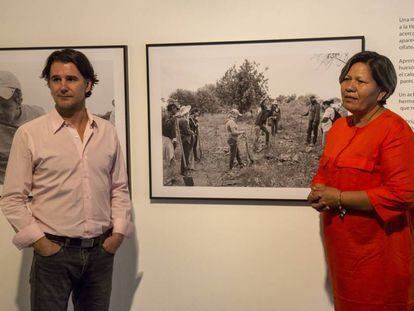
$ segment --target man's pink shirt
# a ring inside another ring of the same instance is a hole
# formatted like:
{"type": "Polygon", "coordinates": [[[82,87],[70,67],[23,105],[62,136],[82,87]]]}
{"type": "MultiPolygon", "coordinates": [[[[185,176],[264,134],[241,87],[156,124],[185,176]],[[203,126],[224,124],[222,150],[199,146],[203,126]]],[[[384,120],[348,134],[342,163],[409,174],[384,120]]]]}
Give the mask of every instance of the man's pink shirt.
{"type": "Polygon", "coordinates": [[[129,237],[133,231],[131,220],[131,208],[125,164],[120,145],[115,129],[109,122],[88,113],[88,121],[82,141],[73,125],[66,123],[54,108],[50,113],[22,125],[16,132],[10,153],[0,206],[6,217],[17,232],[12,241],[20,249],[30,246],[47,232],[55,235],[86,238],[98,236],[112,227],[113,231],[129,237]],[[33,196],[33,200],[28,200],[29,193],[33,196]]]}

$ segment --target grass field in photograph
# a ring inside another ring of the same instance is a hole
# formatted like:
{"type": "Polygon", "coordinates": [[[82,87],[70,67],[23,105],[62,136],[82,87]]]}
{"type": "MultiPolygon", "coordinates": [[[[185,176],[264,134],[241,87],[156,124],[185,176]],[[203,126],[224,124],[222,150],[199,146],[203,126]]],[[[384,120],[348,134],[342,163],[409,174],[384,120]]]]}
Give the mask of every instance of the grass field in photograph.
{"type": "MultiPolygon", "coordinates": [[[[253,147],[255,136],[255,128],[254,124],[257,113],[246,113],[237,120],[238,129],[246,132],[248,148],[253,159],[253,163],[249,165],[247,154],[245,138],[239,137],[238,143],[242,159],[246,166],[241,168],[236,167],[229,171],[229,147],[227,143],[228,134],[225,129],[225,124],[227,117],[227,113],[203,114],[199,117],[200,138],[202,153],[201,161],[195,162],[194,169],[189,172],[194,181],[194,186],[211,186],[224,187],[228,186],[247,187],[308,187],[317,168],[321,150],[321,140],[319,134],[317,143],[315,147],[311,147],[306,144],[306,134],[308,119],[302,115],[308,110],[303,101],[295,100],[288,103],[282,103],[280,107],[282,116],[278,133],[274,136],[270,136],[270,145],[267,150],[264,145],[265,136],[261,135],[260,139],[262,148],[261,152],[254,152],[253,147]]],[[[181,152],[176,147],[176,179],[174,186],[185,185],[179,173],[181,152]]]]}

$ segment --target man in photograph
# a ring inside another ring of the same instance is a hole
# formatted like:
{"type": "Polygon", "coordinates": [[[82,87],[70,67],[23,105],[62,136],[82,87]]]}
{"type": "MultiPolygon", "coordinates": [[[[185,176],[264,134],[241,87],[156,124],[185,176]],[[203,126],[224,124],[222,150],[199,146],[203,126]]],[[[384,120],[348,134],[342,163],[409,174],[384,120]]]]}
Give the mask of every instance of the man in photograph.
{"type": "Polygon", "coordinates": [[[189,176],[189,167],[190,155],[192,150],[193,144],[194,132],[191,130],[189,122],[189,113],[191,109],[191,105],[187,105],[185,106],[181,106],[178,115],[180,116],[177,120],[177,125],[176,127],[180,142],[181,146],[181,166],[180,171],[183,176],[189,176]]]}
{"type": "Polygon", "coordinates": [[[316,144],[317,140],[320,120],[321,107],[319,103],[316,99],[314,95],[313,94],[310,98],[309,107],[307,113],[304,114],[304,116],[308,116],[308,122],[307,135],[306,142],[312,146],[316,144]]]}
{"type": "Polygon", "coordinates": [[[333,100],[324,100],[322,104],[322,108],[324,112],[322,118],[321,122],[322,140],[322,147],[325,147],[326,137],[335,120],[335,114],[336,116],[335,110],[332,106],[333,102],[333,100]]]}
{"type": "Polygon", "coordinates": [[[166,109],[167,111],[163,113],[162,118],[162,133],[163,155],[163,184],[167,186],[169,185],[173,185],[176,179],[175,174],[175,167],[176,163],[175,154],[175,150],[177,146],[176,121],[178,110],[179,112],[179,106],[177,102],[170,99],[168,102],[166,109]]]}
{"type": "Polygon", "coordinates": [[[279,107],[277,103],[275,102],[274,102],[271,107],[271,108],[268,119],[271,130],[272,137],[273,136],[275,136],[278,131],[279,122],[281,118],[281,112],[279,107]]]}
{"type": "Polygon", "coordinates": [[[265,147],[268,148],[269,146],[270,133],[266,126],[267,125],[267,121],[270,114],[270,110],[268,108],[266,104],[266,100],[263,100],[260,104],[260,110],[256,118],[255,125],[255,135],[254,150],[255,152],[259,152],[263,149],[260,148],[260,137],[263,133],[265,136],[265,147]]]}
{"type": "Polygon", "coordinates": [[[20,82],[14,74],[8,71],[0,71],[0,184],[4,183],[5,172],[8,160],[10,150],[13,138],[18,127],[27,122],[38,117],[45,113],[43,109],[40,107],[32,105],[22,105],[23,100],[20,82]]]}
{"type": "Polygon", "coordinates": [[[0,206],[4,214],[17,233],[12,240],[18,249],[32,247],[34,251],[30,277],[32,310],[67,310],[68,300],[71,293],[75,310],[109,310],[114,255],[125,237],[132,234],[131,208],[125,163],[115,128],[109,122],[91,114],[85,107],[86,98],[92,94],[92,90],[98,81],[91,64],[84,54],[71,48],[53,52],[48,58],[41,76],[46,80],[56,107],[49,113],[22,125],[17,131],[11,148],[0,206]],[[29,193],[33,196],[29,202],[29,193]]]}
{"type": "Polygon", "coordinates": [[[112,99],[111,104],[112,105],[112,109],[108,111],[104,114],[103,115],[95,114],[98,116],[104,119],[109,121],[114,127],[115,125],[115,101],[116,100],[112,99]]]}
{"type": "Polygon", "coordinates": [[[245,134],[245,132],[239,130],[236,122],[237,118],[241,116],[240,112],[236,109],[232,109],[229,113],[225,125],[226,130],[228,137],[227,141],[229,145],[230,153],[229,170],[231,171],[234,166],[234,160],[237,160],[238,165],[240,168],[245,167],[243,163],[240,156],[240,151],[238,145],[238,137],[245,134]]]}
{"type": "Polygon", "coordinates": [[[193,143],[192,152],[190,155],[190,168],[194,169],[194,161],[200,161],[201,157],[200,139],[199,134],[199,123],[198,119],[200,115],[200,110],[197,108],[195,108],[190,111],[189,124],[190,128],[193,132],[193,143]]]}

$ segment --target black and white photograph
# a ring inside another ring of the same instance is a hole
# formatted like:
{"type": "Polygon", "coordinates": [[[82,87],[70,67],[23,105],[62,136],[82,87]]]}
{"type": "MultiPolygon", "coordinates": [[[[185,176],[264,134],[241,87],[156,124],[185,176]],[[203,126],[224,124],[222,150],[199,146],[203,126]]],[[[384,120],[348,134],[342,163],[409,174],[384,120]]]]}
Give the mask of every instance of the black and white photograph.
{"type": "Polygon", "coordinates": [[[364,49],[364,36],[352,37],[280,40],[205,43],[147,44],[148,101],[150,142],[150,198],[246,199],[289,200],[302,200],[306,198],[311,179],[316,170],[327,133],[335,120],[347,112],[342,108],[338,80],[341,68],[352,55],[364,49]]]}
{"type": "Polygon", "coordinates": [[[127,46],[98,46],[72,47],[41,47],[19,48],[0,48],[0,98],[1,102],[0,109],[0,193],[1,195],[3,182],[11,145],[15,132],[19,126],[50,111],[54,106],[46,81],[40,77],[47,58],[53,51],[68,48],[72,48],[83,52],[92,63],[99,81],[93,90],[94,95],[86,101],[86,107],[92,113],[109,121],[116,127],[126,161],[128,164],[128,109],[127,86],[127,46]]]}

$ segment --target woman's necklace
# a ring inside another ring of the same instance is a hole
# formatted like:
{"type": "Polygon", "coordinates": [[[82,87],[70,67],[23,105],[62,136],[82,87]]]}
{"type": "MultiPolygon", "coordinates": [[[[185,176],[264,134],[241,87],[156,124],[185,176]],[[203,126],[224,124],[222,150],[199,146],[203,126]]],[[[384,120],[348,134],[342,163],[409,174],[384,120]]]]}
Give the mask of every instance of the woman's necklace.
{"type": "MultiPolygon", "coordinates": [[[[383,106],[379,105],[376,108],[371,111],[369,116],[368,116],[366,120],[363,120],[364,124],[364,125],[368,124],[371,119],[380,111],[382,110],[383,106]]],[[[353,117],[353,122],[356,127],[357,123],[355,119],[355,117],[353,117]]],[[[358,121],[361,122],[362,118],[358,121]]]]}

